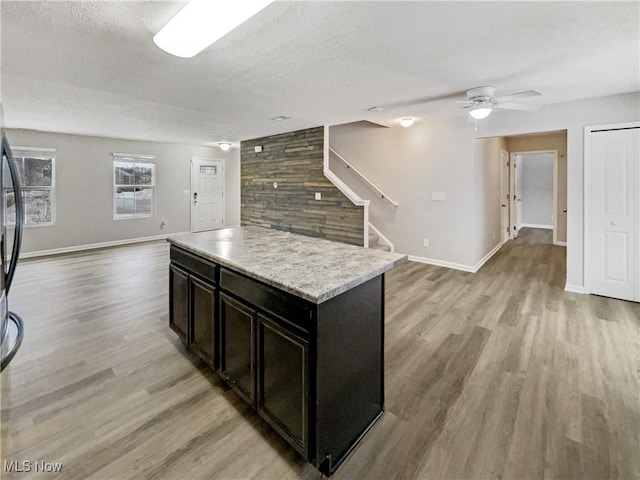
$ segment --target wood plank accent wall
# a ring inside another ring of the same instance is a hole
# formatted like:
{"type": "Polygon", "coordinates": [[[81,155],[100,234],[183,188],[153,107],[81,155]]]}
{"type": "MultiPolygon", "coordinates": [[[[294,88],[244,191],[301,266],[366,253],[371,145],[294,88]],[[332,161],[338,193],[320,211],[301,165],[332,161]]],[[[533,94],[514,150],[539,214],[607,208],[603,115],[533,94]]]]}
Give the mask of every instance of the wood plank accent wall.
{"type": "Polygon", "coordinates": [[[363,207],[353,205],[323,174],[323,159],[324,127],[309,129],[250,140],[241,142],[241,225],[256,225],[363,246],[364,229],[363,207]],[[257,144],[263,147],[262,153],[255,153],[254,148],[257,144]],[[321,192],[322,200],[314,200],[316,192],[321,192]],[[276,189],[273,185],[274,181],[279,185],[276,189]]]}

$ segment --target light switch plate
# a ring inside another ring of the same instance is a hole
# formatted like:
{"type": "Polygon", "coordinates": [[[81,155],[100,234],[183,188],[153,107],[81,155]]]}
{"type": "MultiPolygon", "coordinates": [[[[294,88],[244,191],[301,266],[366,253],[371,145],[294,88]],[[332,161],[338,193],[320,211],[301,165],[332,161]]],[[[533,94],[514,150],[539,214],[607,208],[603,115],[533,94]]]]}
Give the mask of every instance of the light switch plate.
{"type": "Polygon", "coordinates": [[[321,200],[321,192],[315,192],[315,200],[321,200]]]}
{"type": "Polygon", "coordinates": [[[446,192],[432,192],[432,200],[437,201],[442,201],[446,200],[446,192]]]}
{"type": "Polygon", "coordinates": [[[190,195],[190,190],[186,189],[183,190],[183,195],[188,196],[190,195]]]}

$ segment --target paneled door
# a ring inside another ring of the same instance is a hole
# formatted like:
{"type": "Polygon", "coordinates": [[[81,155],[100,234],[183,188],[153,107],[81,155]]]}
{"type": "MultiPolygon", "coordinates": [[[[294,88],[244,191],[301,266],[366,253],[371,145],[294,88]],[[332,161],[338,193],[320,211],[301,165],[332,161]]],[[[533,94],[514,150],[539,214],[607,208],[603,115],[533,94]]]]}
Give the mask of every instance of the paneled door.
{"type": "Polygon", "coordinates": [[[640,301],[640,123],[616,126],[588,127],[585,132],[585,292],[627,300],[640,301]]]}
{"type": "Polygon", "coordinates": [[[218,160],[200,159],[194,158],[191,162],[191,231],[196,232],[215,229],[224,226],[224,185],[223,160],[218,160]]]}

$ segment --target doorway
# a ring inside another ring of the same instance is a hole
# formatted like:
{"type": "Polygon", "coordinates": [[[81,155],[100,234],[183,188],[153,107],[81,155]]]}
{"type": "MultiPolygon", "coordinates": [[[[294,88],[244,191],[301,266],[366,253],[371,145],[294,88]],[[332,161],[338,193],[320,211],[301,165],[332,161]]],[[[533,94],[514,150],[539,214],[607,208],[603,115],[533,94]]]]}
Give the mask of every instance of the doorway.
{"type": "Polygon", "coordinates": [[[541,150],[533,151],[512,152],[510,162],[512,195],[510,195],[511,228],[512,238],[518,238],[521,228],[533,229],[539,231],[538,235],[541,239],[546,236],[544,230],[548,231],[549,243],[558,244],[558,217],[556,213],[559,209],[558,202],[558,150],[541,150]]]}
{"type": "Polygon", "coordinates": [[[509,193],[510,189],[509,182],[509,155],[507,151],[500,149],[500,197],[501,219],[501,241],[503,244],[510,239],[509,224],[509,193]]]}
{"type": "Polygon", "coordinates": [[[191,163],[191,231],[196,232],[216,229],[224,226],[224,160],[217,160],[201,158],[192,158],[191,163]]]}

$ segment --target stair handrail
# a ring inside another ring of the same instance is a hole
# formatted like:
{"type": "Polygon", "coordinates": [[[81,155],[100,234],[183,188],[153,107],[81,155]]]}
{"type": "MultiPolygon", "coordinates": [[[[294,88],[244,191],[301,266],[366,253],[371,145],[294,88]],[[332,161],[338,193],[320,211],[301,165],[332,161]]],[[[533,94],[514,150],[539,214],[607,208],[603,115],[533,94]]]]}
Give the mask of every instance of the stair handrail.
{"type": "Polygon", "coordinates": [[[343,182],[335,173],[330,170],[329,163],[329,153],[330,149],[329,144],[329,126],[324,125],[324,131],[323,154],[323,175],[334,184],[354,205],[363,207],[363,248],[369,248],[369,210],[370,200],[364,200],[343,182]]]}
{"type": "Polygon", "coordinates": [[[331,147],[329,147],[329,151],[333,153],[337,157],[346,165],[348,169],[352,170],[365,184],[377,193],[380,197],[388,202],[396,208],[400,204],[392,199],[363,174],[343,157],[331,147]]]}

